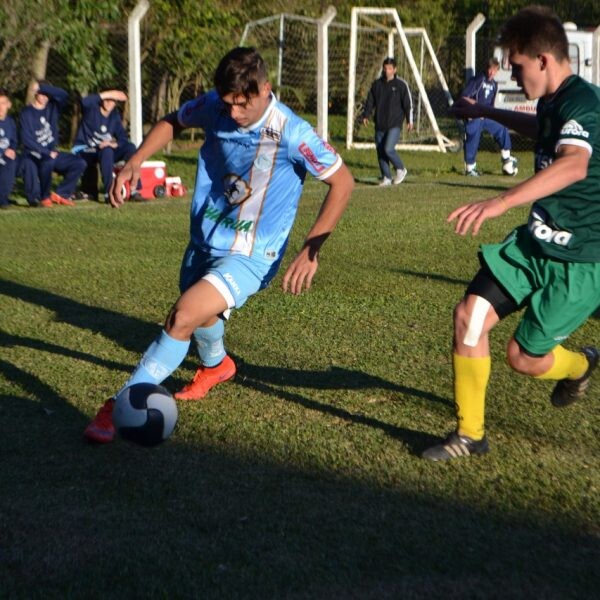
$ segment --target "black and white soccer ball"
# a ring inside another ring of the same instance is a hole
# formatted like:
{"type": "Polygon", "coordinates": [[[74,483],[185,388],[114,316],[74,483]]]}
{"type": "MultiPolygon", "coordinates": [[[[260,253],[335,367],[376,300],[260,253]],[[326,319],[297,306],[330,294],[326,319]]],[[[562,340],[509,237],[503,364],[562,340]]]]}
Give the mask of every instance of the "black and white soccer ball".
{"type": "Polygon", "coordinates": [[[113,423],[119,435],[125,439],[144,446],[154,446],[160,444],[170,436],[176,425],[178,414],[176,403],[171,394],[164,387],[150,383],[137,383],[124,389],[116,396],[113,412],[113,423]]]}

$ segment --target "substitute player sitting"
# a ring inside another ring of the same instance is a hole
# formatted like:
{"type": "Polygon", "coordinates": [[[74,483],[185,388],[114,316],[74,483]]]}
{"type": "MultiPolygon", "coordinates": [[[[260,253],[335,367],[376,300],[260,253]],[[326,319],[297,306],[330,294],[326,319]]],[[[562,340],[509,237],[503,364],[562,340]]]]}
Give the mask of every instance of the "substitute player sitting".
{"type": "MultiPolygon", "coordinates": [[[[352,176],[339,155],[314,132],[312,127],[274,97],[262,57],[253,48],[235,48],[222,59],[215,73],[215,89],[183,105],[178,112],[166,116],[152,130],[139,149],[119,174],[111,191],[111,202],[116,208],[123,203],[122,186],[127,180],[134,187],[139,177],[141,163],[162,148],[183,128],[200,127],[205,130],[205,141],[200,151],[191,212],[191,240],[183,258],[180,276],[181,295],[167,316],[163,331],[146,351],[126,386],[141,382],[160,383],[172,373],[186,357],[191,338],[195,340],[201,364],[192,382],[174,396],[181,400],[199,400],[216,384],[233,378],[236,366],[223,347],[224,322],[232,308],[240,308],[251,295],[266,287],[277,272],[285,251],[307,171],[328,185],[328,191],[318,216],[299,253],[288,268],[283,279],[283,290],[297,294],[309,288],[317,268],[319,250],[344,212],[354,184],[352,176]]],[[[101,443],[113,441],[115,431],[112,421],[113,397],[104,404],[84,433],[89,440],[101,443]]]]}
{"type": "Polygon", "coordinates": [[[82,118],[74,142],[72,152],[86,161],[87,168],[82,177],[82,192],[86,193],[95,198],[97,195],[98,165],[100,169],[105,202],[109,203],[109,193],[113,180],[113,166],[120,161],[126,161],[136,152],[136,146],[128,138],[117,103],[127,101],[127,95],[119,90],[106,90],[96,94],[90,94],[81,99],[82,118]]]}
{"type": "Polygon", "coordinates": [[[505,23],[500,39],[501,45],[508,51],[514,77],[528,99],[538,99],[537,115],[528,115],[457,102],[456,114],[463,117],[489,117],[535,139],[535,176],[496,197],[462,206],[450,214],[448,221],[456,221],[456,232],[464,236],[471,229],[474,236],[487,219],[498,217],[513,207],[532,203],[528,224],[516,228],[501,244],[483,245],[480,250],[481,268],[469,286],[454,315],[454,389],[458,428],[442,442],[426,450],[422,457],[436,461],[488,452],[488,444],[484,431],[484,403],[490,370],[489,331],[505,316],[524,307],[525,312],[507,348],[508,362],[515,371],[541,379],[558,380],[551,395],[552,405],[564,407],[583,395],[599,359],[599,350],[590,346],[578,351],[567,350],[561,344],[595,312],[600,302],[600,95],[598,89],[571,72],[566,34],[559,20],[548,8],[530,7],[520,11],[505,23]]]}

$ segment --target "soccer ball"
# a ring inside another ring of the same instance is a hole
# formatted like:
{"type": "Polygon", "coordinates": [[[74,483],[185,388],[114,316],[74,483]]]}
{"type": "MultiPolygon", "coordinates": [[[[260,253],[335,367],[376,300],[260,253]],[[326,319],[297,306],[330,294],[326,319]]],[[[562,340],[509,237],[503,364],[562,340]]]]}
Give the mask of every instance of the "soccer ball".
{"type": "Polygon", "coordinates": [[[176,404],[171,394],[162,386],[149,383],[139,383],[130,386],[121,391],[116,397],[113,412],[113,423],[120,436],[128,440],[144,446],[155,446],[167,439],[173,431],[176,424],[178,414],[176,404]]]}

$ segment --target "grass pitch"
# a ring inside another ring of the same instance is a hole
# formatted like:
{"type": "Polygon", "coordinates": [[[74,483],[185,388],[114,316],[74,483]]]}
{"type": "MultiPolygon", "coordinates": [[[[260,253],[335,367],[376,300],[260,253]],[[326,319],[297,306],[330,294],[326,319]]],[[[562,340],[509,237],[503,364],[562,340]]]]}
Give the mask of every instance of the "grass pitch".
{"type": "MultiPolygon", "coordinates": [[[[235,381],[218,387],[203,402],[179,403],[180,417],[173,437],[157,449],[146,449],[119,441],[105,448],[84,444],[81,432],[104,399],[120,387],[161,324],[177,293],[178,265],[187,240],[189,197],[128,205],[117,211],[93,202],[41,211],[17,207],[0,213],[0,421],[3,425],[0,456],[0,598],[350,598],[355,599],[407,598],[590,598],[597,594],[600,541],[598,410],[600,379],[593,381],[585,401],[560,411],[548,403],[552,384],[515,375],[504,363],[504,345],[518,321],[516,315],[501,323],[492,334],[493,367],[487,403],[487,424],[492,452],[483,458],[434,465],[418,458],[419,452],[454,426],[450,354],[452,309],[477,268],[477,243],[498,241],[527,215],[523,208],[485,225],[478,238],[459,238],[444,221],[452,208],[470,199],[486,198],[515,182],[501,177],[498,154],[480,154],[479,165],[489,174],[477,180],[463,178],[460,155],[403,154],[410,174],[400,187],[377,189],[374,152],[344,153],[358,183],[347,214],[325,246],[312,291],[296,298],[280,292],[281,274],[297,250],[321,203],[326,187],[309,178],[282,272],[271,285],[231,318],[225,340],[240,368],[235,381]]],[[[193,183],[195,156],[189,151],[169,158],[169,172],[193,183]]],[[[566,343],[571,348],[600,341],[600,322],[593,318],[566,343]]],[[[174,391],[192,376],[196,363],[193,354],[165,385],[174,391]]],[[[522,156],[520,177],[531,173],[531,158],[522,156]]]]}

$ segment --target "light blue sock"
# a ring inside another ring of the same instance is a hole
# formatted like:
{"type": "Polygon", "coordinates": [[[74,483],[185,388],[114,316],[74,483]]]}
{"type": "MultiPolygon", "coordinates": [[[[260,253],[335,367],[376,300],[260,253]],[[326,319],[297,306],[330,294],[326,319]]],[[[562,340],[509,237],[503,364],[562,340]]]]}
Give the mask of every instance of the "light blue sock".
{"type": "Polygon", "coordinates": [[[190,345],[190,341],[180,341],[170,336],[163,330],[159,336],[148,348],[141,359],[136,368],[122,389],[137,383],[148,383],[159,384],[165,379],[179,366],[186,356],[190,345]]]}
{"type": "Polygon", "coordinates": [[[197,350],[202,364],[207,367],[212,367],[217,365],[223,360],[226,355],[223,339],[224,335],[224,324],[222,319],[218,319],[216,323],[212,326],[203,328],[197,328],[194,332],[194,338],[196,342],[197,350]]]}

